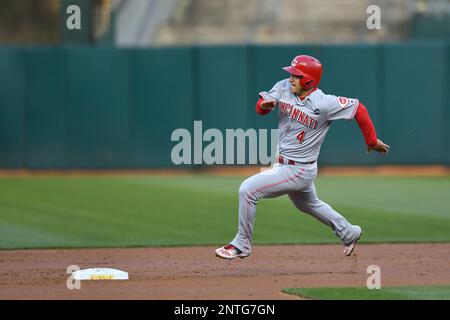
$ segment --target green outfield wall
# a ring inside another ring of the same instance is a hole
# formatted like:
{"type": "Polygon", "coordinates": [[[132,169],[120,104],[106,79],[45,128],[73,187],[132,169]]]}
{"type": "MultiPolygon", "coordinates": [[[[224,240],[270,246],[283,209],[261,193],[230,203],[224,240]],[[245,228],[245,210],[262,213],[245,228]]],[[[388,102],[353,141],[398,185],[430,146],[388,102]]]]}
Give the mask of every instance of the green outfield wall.
{"type": "Polygon", "coordinates": [[[0,48],[0,168],[127,168],[172,167],[171,151],[176,143],[171,141],[171,133],[178,128],[185,128],[193,134],[193,120],[202,120],[203,130],[211,128],[224,129],[276,128],[278,117],[274,114],[263,116],[256,115],[254,106],[260,91],[270,89],[273,84],[287,75],[281,68],[289,64],[294,55],[302,53],[313,55],[322,61],[325,69],[320,88],[327,93],[358,98],[367,106],[380,137],[393,147],[389,156],[365,153],[364,142],[355,121],[339,121],[334,123],[322,147],[320,161],[321,165],[437,164],[450,164],[450,131],[446,125],[450,120],[450,44],[446,42],[417,42],[413,43],[373,45],[293,46],[227,46],[133,49],[75,47],[53,48],[0,48]]]}

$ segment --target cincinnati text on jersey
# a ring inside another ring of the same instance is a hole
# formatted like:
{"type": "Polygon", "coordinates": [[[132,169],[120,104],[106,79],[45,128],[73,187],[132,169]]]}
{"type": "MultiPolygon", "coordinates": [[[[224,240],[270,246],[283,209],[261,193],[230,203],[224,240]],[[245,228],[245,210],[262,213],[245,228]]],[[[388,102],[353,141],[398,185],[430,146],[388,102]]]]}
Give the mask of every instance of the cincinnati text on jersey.
{"type": "Polygon", "coordinates": [[[288,103],[281,101],[279,101],[279,108],[281,113],[285,114],[291,118],[292,119],[297,121],[305,126],[315,130],[318,126],[318,120],[307,114],[299,109],[288,103]]]}

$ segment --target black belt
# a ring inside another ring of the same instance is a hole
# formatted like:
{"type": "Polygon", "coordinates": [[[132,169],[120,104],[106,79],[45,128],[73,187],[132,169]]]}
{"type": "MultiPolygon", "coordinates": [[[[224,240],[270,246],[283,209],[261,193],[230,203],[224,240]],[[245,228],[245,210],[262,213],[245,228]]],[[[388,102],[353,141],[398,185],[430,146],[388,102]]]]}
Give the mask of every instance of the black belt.
{"type": "Polygon", "coordinates": [[[312,164],[316,162],[317,161],[303,162],[298,162],[284,158],[283,156],[278,156],[278,163],[283,164],[285,164],[285,160],[287,160],[287,164],[291,165],[306,164],[312,164]]]}

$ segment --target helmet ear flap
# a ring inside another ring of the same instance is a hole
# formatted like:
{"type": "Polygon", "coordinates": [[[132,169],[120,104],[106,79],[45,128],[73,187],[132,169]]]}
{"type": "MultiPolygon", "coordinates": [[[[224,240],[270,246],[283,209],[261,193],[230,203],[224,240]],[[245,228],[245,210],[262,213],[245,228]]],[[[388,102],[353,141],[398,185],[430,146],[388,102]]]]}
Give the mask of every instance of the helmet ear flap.
{"type": "Polygon", "coordinates": [[[314,79],[313,79],[302,77],[302,78],[300,82],[300,83],[302,87],[302,88],[306,89],[310,89],[310,88],[314,87],[314,79]]]}

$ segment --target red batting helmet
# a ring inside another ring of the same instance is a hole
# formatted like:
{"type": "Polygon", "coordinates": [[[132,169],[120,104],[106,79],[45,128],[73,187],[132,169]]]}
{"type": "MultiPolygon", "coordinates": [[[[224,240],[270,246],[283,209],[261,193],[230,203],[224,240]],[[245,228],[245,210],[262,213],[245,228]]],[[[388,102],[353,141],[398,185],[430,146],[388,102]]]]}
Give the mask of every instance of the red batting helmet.
{"type": "Polygon", "coordinates": [[[300,85],[305,89],[309,89],[315,87],[317,87],[321,79],[322,73],[322,66],[321,62],[317,59],[311,56],[305,55],[300,55],[295,57],[289,67],[285,67],[282,69],[292,74],[298,76],[302,76],[300,81],[300,85]]]}

